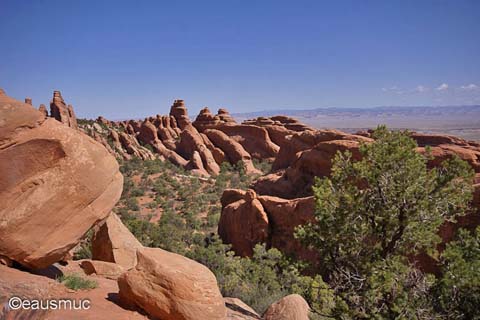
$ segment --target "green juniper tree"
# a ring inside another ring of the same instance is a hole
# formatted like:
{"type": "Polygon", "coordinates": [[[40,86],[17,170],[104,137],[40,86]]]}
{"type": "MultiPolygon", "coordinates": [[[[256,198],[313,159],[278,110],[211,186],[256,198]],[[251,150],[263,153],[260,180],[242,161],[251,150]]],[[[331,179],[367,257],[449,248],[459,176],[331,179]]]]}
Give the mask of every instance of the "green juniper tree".
{"type": "Polygon", "coordinates": [[[436,308],[452,319],[480,319],[480,226],[472,232],[464,229],[460,229],[457,234],[456,239],[446,245],[446,249],[441,253],[442,271],[443,277],[435,284],[434,293],[436,308]]]}
{"type": "Polygon", "coordinates": [[[316,205],[314,222],[298,228],[296,235],[308,246],[317,250],[322,258],[320,273],[335,291],[339,301],[333,315],[343,318],[382,318],[394,319],[426,318],[432,311],[429,294],[434,279],[416,270],[408,258],[422,251],[435,256],[435,249],[440,239],[437,234],[439,226],[446,220],[452,220],[468,211],[473,173],[468,164],[455,157],[443,162],[439,168],[427,169],[428,151],[426,156],[416,152],[416,142],[406,132],[390,131],[380,126],[373,134],[375,142],[360,145],[361,160],[354,162],[349,152],[337,154],[333,162],[331,177],[317,179],[313,189],[316,205]]]}

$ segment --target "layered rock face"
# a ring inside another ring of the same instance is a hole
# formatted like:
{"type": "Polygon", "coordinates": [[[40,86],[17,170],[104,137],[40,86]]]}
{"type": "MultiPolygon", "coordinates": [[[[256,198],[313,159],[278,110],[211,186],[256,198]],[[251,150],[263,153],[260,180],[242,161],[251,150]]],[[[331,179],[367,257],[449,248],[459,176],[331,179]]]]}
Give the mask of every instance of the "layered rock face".
{"type": "MultiPolygon", "coordinates": [[[[33,107],[10,98],[0,91],[0,177],[0,235],[0,254],[27,267],[34,268],[45,267],[59,260],[80,241],[83,236],[92,226],[106,217],[121,195],[123,180],[114,157],[109,154],[105,148],[86,135],[51,118],[47,118],[33,107]]],[[[59,96],[53,103],[61,105],[59,96]]]]}
{"type": "Polygon", "coordinates": [[[208,107],[203,108],[192,123],[189,118],[187,109],[183,100],[175,100],[168,116],[158,115],[146,118],[142,121],[133,120],[117,122],[110,121],[102,117],[97,118],[96,123],[108,129],[108,139],[101,139],[95,126],[89,126],[81,128],[86,132],[102,143],[115,155],[124,159],[130,159],[135,156],[144,159],[151,159],[156,156],[162,159],[166,159],[190,171],[194,174],[206,177],[220,173],[220,166],[223,161],[227,161],[234,165],[241,161],[247,173],[252,174],[260,174],[253,164],[253,159],[273,161],[276,157],[280,149],[280,145],[287,143],[287,136],[302,131],[313,131],[292,118],[285,117],[259,118],[239,124],[234,120],[227,110],[222,108],[218,110],[217,114],[213,114],[208,107]]]}
{"type": "MultiPolygon", "coordinates": [[[[311,188],[315,177],[325,177],[330,175],[332,161],[337,152],[349,151],[356,160],[360,160],[359,144],[374,142],[369,133],[349,134],[335,130],[306,130],[286,136],[274,161],[271,173],[261,177],[252,184],[250,193],[255,192],[255,196],[248,195],[242,190],[225,190],[222,199],[222,213],[219,223],[218,231],[224,242],[229,243],[238,255],[250,255],[256,243],[265,242],[268,247],[275,247],[286,253],[315,262],[317,260],[315,254],[303,248],[293,235],[296,226],[313,220],[314,202],[311,188]]],[[[431,167],[439,166],[443,161],[456,155],[469,163],[476,173],[476,178],[474,186],[473,205],[477,212],[458,218],[458,223],[446,223],[440,228],[439,233],[445,243],[451,240],[459,227],[471,228],[480,225],[480,144],[449,136],[412,133],[412,137],[419,145],[418,152],[425,153],[428,145],[432,158],[427,165],[431,167]]],[[[267,119],[260,119],[262,124],[271,124],[267,119]]]]}

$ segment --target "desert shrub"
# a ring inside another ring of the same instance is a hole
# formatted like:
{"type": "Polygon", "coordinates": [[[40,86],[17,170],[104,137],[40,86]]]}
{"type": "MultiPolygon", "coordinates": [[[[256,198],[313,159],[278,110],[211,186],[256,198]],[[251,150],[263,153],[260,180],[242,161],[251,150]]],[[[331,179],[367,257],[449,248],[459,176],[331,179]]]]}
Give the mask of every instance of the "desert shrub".
{"type": "Polygon", "coordinates": [[[139,188],[133,188],[130,192],[130,196],[135,197],[143,196],[145,193],[145,191],[143,189],[139,188]]]}
{"type": "Polygon", "coordinates": [[[74,260],[88,259],[92,259],[91,244],[91,240],[93,236],[93,229],[90,229],[87,233],[84,239],[80,242],[79,246],[75,251],[73,257],[74,260]]]}
{"type": "Polygon", "coordinates": [[[253,163],[256,169],[258,169],[264,174],[266,174],[270,172],[272,167],[272,163],[267,161],[257,160],[259,159],[253,159],[253,163]]]}
{"type": "Polygon", "coordinates": [[[137,199],[133,197],[126,199],[126,205],[129,210],[135,211],[139,211],[140,209],[137,199]]]}
{"type": "Polygon", "coordinates": [[[98,285],[96,281],[94,280],[86,279],[81,276],[77,274],[73,273],[74,274],[61,275],[61,276],[57,278],[57,281],[63,284],[68,288],[74,290],[80,290],[93,289],[97,287],[98,285]]]}
{"type": "Polygon", "coordinates": [[[215,274],[221,291],[224,296],[235,297],[240,299],[252,307],[258,312],[263,313],[269,305],[282,297],[292,293],[296,293],[306,296],[315,296],[317,300],[317,306],[319,310],[329,309],[328,303],[332,304],[333,295],[321,278],[314,279],[300,274],[298,267],[290,262],[276,249],[266,249],[265,245],[257,245],[254,250],[254,254],[251,258],[235,256],[228,245],[223,244],[217,235],[210,235],[205,246],[197,245],[187,252],[187,256],[205,265],[215,274]]]}

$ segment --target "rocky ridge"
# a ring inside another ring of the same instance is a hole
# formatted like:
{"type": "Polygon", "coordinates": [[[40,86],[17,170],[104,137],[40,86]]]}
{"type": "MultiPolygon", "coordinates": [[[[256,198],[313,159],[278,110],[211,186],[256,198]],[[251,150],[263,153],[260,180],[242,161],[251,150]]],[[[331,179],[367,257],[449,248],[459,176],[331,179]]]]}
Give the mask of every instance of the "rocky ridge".
{"type": "Polygon", "coordinates": [[[184,100],[175,100],[170,109],[169,115],[158,115],[146,118],[142,120],[110,121],[102,117],[98,117],[95,122],[80,126],[83,130],[100,142],[113,154],[120,158],[129,159],[136,157],[143,159],[151,159],[155,157],[168,160],[198,175],[206,177],[218,175],[222,161],[227,161],[234,166],[239,162],[243,163],[246,172],[250,174],[260,174],[253,164],[253,160],[272,161],[276,158],[282,144],[286,143],[286,137],[296,132],[314,130],[291,118],[281,116],[269,118],[260,118],[237,123],[226,109],[220,108],[215,115],[206,107],[202,109],[193,122],[190,120],[184,100]]]}

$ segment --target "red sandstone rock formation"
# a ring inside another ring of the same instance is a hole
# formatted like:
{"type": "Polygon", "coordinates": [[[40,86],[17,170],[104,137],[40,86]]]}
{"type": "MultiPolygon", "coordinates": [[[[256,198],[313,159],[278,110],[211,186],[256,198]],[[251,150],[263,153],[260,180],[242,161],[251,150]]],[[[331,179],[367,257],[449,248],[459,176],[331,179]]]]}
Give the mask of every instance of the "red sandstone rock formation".
{"type": "Polygon", "coordinates": [[[237,298],[224,297],[225,304],[227,308],[227,315],[226,320],[258,320],[262,319],[259,314],[249,306],[239,299],[237,298]]]}
{"type": "Polygon", "coordinates": [[[312,148],[319,143],[322,142],[334,140],[348,140],[360,142],[368,142],[373,140],[362,136],[348,134],[337,130],[318,130],[316,131],[307,131],[295,134],[286,138],[287,141],[281,145],[278,155],[272,165],[272,170],[277,170],[286,168],[291,165],[294,161],[298,159],[299,155],[298,153],[312,148]]]}
{"type": "Polygon", "coordinates": [[[72,128],[77,129],[77,122],[75,114],[71,105],[67,106],[62,97],[60,91],[54,91],[53,99],[50,103],[50,116],[72,128]]]}
{"type": "Polygon", "coordinates": [[[99,116],[96,121],[97,122],[102,124],[106,126],[111,126],[111,122],[103,117],[104,116],[99,116]]]}
{"type": "Polygon", "coordinates": [[[314,253],[304,248],[293,236],[295,227],[313,221],[314,201],[312,196],[290,200],[269,196],[257,196],[253,189],[247,192],[233,189],[225,189],[221,201],[223,209],[218,228],[219,235],[225,243],[232,244],[232,248],[238,255],[247,256],[251,255],[256,244],[266,243],[268,247],[273,246],[285,253],[309,260],[315,257],[314,253]]]}
{"type": "Polygon", "coordinates": [[[218,228],[218,233],[225,243],[232,244],[232,248],[238,255],[245,256],[252,256],[254,244],[267,242],[269,234],[269,221],[261,203],[253,190],[248,190],[242,199],[232,203],[223,208],[218,228]]]}
{"type": "Polygon", "coordinates": [[[221,149],[215,146],[205,134],[201,133],[200,132],[200,136],[202,137],[204,143],[211,152],[215,160],[219,166],[222,162],[226,161],[225,154],[221,149]]]}
{"type": "Polygon", "coordinates": [[[38,110],[42,113],[43,113],[46,118],[48,116],[48,112],[44,104],[42,104],[40,105],[38,110]]]}
{"type": "Polygon", "coordinates": [[[190,124],[190,120],[183,100],[175,100],[170,110],[170,116],[173,116],[179,129],[182,130],[188,125],[190,124]]]}
{"type": "Polygon", "coordinates": [[[80,266],[87,275],[95,274],[108,279],[117,280],[119,276],[125,272],[125,269],[119,264],[108,262],[96,260],[84,260],[80,262],[80,266]]]}
{"type": "Polygon", "coordinates": [[[195,150],[192,155],[191,158],[186,167],[186,169],[199,176],[203,176],[206,177],[210,176],[210,175],[207,170],[203,167],[202,159],[198,151],[195,150]]]}
{"type": "Polygon", "coordinates": [[[183,158],[187,159],[191,159],[195,151],[201,156],[202,167],[209,173],[213,175],[218,175],[220,171],[220,168],[215,159],[212,153],[209,148],[205,145],[204,140],[198,131],[191,125],[187,125],[180,135],[180,141],[178,145],[176,150],[183,158]]]}
{"type": "Polygon", "coordinates": [[[194,127],[198,129],[201,133],[204,129],[213,128],[221,124],[222,122],[218,116],[214,116],[207,107],[204,107],[200,112],[193,123],[192,123],[194,127]]]}
{"type": "Polygon", "coordinates": [[[124,159],[129,159],[133,156],[137,157],[144,160],[153,160],[155,157],[151,151],[144,147],[140,145],[135,137],[124,132],[118,132],[112,129],[110,132],[110,136],[112,140],[114,147],[117,152],[121,154],[124,159]]]}
{"type": "Polygon", "coordinates": [[[203,265],[179,255],[165,251],[159,248],[144,248],[137,251],[138,262],[135,268],[123,274],[118,280],[120,301],[127,307],[137,306],[146,311],[152,317],[164,320],[188,320],[199,319],[224,320],[226,316],[226,307],[217,285],[216,279],[212,272],[203,265]]]}
{"type": "Polygon", "coordinates": [[[141,243],[137,240],[123,224],[117,215],[112,212],[99,228],[92,239],[92,256],[94,260],[98,260],[115,263],[126,269],[130,269],[136,265],[136,251],[142,247],[141,243]]]}
{"type": "Polygon", "coordinates": [[[0,235],[0,254],[31,268],[41,268],[60,260],[73,248],[93,225],[105,218],[119,198],[122,190],[123,178],[118,169],[118,164],[103,146],[82,133],[72,129],[50,118],[45,118],[43,114],[31,106],[8,97],[0,90],[0,118],[2,122],[0,129],[0,203],[0,235]]]}
{"type": "Polygon", "coordinates": [[[292,294],[284,297],[270,306],[265,312],[263,316],[263,320],[308,320],[309,318],[310,308],[307,302],[300,295],[296,294],[292,294]]]}
{"type": "MultiPolygon", "coordinates": [[[[138,145],[137,139],[145,146],[150,146],[158,157],[167,159],[178,165],[202,175],[206,172],[210,175],[218,175],[222,161],[228,161],[232,164],[236,164],[240,160],[244,162],[248,173],[261,173],[253,167],[252,158],[269,161],[275,158],[280,148],[276,143],[285,144],[289,135],[296,134],[298,130],[311,130],[307,127],[299,125],[298,121],[287,117],[279,117],[275,120],[268,118],[260,118],[238,125],[226,109],[219,109],[217,114],[213,115],[208,108],[202,109],[194,122],[190,123],[185,105],[183,100],[175,100],[171,108],[169,117],[159,115],[148,117],[142,121],[135,120],[112,122],[102,117],[97,118],[97,123],[108,126],[111,131],[110,137],[114,155],[127,159],[133,156],[148,159],[152,158],[152,154],[142,146],[138,145]],[[197,158],[193,158],[196,151],[200,155],[202,162],[201,166],[197,158]],[[208,130],[217,130],[209,133],[210,137],[206,134],[208,130]],[[297,131],[286,128],[296,128],[297,131]]],[[[108,149],[112,149],[101,138],[95,137],[103,142],[108,149]]]]}
{"type": "Polygon", "coordinates": [[[229,124],[235,124],[236,122],[227,110],[223,108],[219,108],[216,116],[224,123],[229,124]]]}
{"type": "Polygon", "coordinates": [[[263,159],[274,158],[277,154],[279,150],[279,147],[271,141],[267,129],[252,125],[225,125],[216,128],[224,133],[232,139],[239,143],[249,153],[251,157],[258,159],[263,159]]]}
{"type": "Polygon", "coordinates": [[[186,167],[189,162],[174,151],[167,148],[158,137],[156,128],[149,120],[145,120],[140,127],[138,131],[138,140],[142,141],[145,144],[151,145],[157,153],[169,160],[173,163],[182,167],[186,167]]]}
{"type": "Polygon", "coordinates": [[[209,138],[212,143],[218,147],[224,152],[226,157],[231,164],[236,164],[241,161],[242,161],[245,167],[246,172],[250,174],[256,174],[261,173],[254,166],[250,155],[240,144],[229,137],[221,131],[213,129],[209,129],[204,131],[205,135],[209,138]]]}
{"type": "Polygon", "coordinates": [[[311,195],[311,187],[314,181],[314,177],[324,177],[330,174],[332,160],[338,152],[348,151],[352,153],[354,159],[360,159],[359,146],[359,142],[352,140],[332,140],[318,143],[313,147],[304,151],[296,153],[295,157],[297,158],[287,169],[264,176],[259,179],[254,183],[253,187],[259,194],[266,195],[273,195],[289,199],[311,195]]]}

